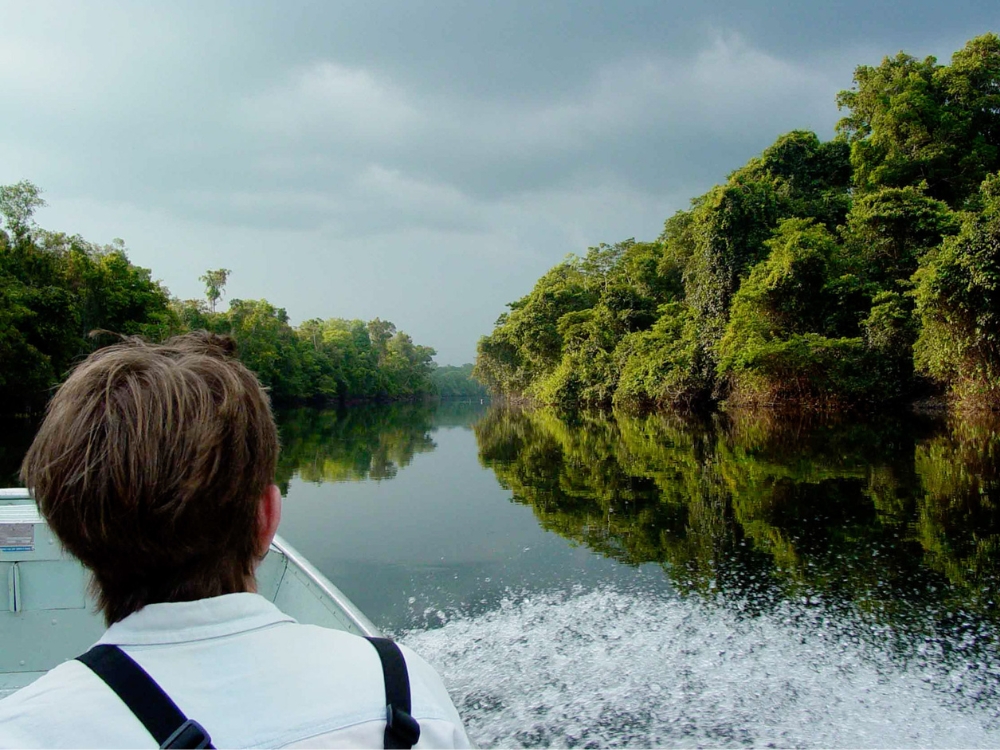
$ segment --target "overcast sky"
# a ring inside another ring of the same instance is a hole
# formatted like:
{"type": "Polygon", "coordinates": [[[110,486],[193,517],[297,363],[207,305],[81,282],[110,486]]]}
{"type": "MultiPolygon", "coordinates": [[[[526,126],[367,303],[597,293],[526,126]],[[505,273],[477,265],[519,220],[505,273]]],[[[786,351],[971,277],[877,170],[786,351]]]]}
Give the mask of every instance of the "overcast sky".
{"type": "Polygon", "coordinates": [[[1000,29],[1000,3],[993,0],[934,2],[547,2],[233,2],[0,2],[0,185],[28,179],[42,187],[49,205],[36,216],[39,225],[103,243],[123,237],[133,262],[147,267],[179,298],[201,297],[199,277],[206,269],[231,268],[228,298],[264,298],[287,310],[294,324],[313,317],[386,318],[438,353],[441,365],[472,361],[477,337],[489,332],[506,303],[523,296],[548,267],[599,242],[656,238],[666,218],[789,130],[805,127],[830,138],[838,116],[833,96],[851,85],[853,69],[901,50],[946,61],[970,37],[1000,29]]]}

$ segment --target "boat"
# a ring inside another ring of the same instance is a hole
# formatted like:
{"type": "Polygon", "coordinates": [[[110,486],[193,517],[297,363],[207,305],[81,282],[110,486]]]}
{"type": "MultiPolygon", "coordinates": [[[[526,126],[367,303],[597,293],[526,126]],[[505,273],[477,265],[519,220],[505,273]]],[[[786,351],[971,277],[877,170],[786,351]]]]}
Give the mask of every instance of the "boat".
{"type": "MultiPolygon", "coordinates": [[[[80,562],[65,552],[25,488],[0,489],[0,674],[0,699],[27,685],[52,668],[88,650],[107,628],[88,592],[88,573],[80,562]]],[[[301,623],[313,624],[366,636],[381,635],[368,618],[330,581],[284,540],[277,535],[256,573],[258,592],[301,623]]]]}

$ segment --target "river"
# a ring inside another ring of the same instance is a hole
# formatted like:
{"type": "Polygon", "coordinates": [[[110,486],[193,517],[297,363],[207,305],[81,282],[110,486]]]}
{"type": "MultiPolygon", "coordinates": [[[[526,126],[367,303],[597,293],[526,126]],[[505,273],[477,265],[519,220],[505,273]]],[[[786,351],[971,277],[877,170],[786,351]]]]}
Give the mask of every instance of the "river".
{"type": "MultiPolygon", "coordinates": [[[[477,402],[293,411],[279,414],[283,445],[278,480],[285,498],[281,532],[383,628],[420,652],[440,671],[476,743],[481,746],[580,747],[717,746],[794,747],[1000,747],[1000,590],[1000,423],[994,418],[879,415],[864,421],[769,414],[717,415],[707,420],[605,413],[562,418],[550,412],[491,407],[477,402]]],[[[0,472],[10,473],[27,432],[14,430],[0,449],[0,472]]]]}

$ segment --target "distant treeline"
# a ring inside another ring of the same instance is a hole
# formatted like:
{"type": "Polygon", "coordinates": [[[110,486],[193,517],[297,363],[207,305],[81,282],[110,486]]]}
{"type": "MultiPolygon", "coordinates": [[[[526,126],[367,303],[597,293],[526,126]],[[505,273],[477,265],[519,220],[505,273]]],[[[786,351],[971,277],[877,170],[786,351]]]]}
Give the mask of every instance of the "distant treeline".
{"type": "Polygon", "coordinates": [[[461,366],[439,366],[432,370],[430,377],[437,394],[443,398],[486,398],[490,395],[486,388],[473,377],[473,364],[469,363],[461,366]]]}
{"type": "Polygon", "coordinates": [[[570,257],[543,276],[528,295],[510,305],[491,334],[480,340],[475,373],[493,392],[566,407],[618,404],[667,407],[726,401],[732,404],[791,404],[829,408],[893,402],[936,390],[965,406],[1000,408],[1000,38],[991,33],[971,40],[944,65],[902,54],[856,70],[853,89],[839,93],[836,104],[845,112],[833,141],[822,142],[811,132],[791,131],[667,222],[656,242],[623,242],[591,248],[585,257],[570,257]]]}
{"type": "Polygon", "coordinates": [[[147,269],[131,265],[121,240],[101,247],[80,237],[38,229],[31,217],[44,202],[37,187],[29,182],[0,187],[0,213],[7,231],[0,229],[0,413],[33,413],[44,407],[51,390],[74,364],[96,348],[117,340],[112,334],[91,335],[96,330],[160,340],[189,330],[204,329],[234,337],[241,360],[257,374],[276,402],[390,400],[436,394],[440,380],[446,394],[469,387],[449,368],[435,368],[433,348],[414,344],[411,337],[385,320],[310,320],[293,328],[285,311],[264,300],[231,300],[227,312],[216,312],[215,305],[223,295],[229,269],[219,269],[205,273],[206,300],[175,300],[147,269]]]}

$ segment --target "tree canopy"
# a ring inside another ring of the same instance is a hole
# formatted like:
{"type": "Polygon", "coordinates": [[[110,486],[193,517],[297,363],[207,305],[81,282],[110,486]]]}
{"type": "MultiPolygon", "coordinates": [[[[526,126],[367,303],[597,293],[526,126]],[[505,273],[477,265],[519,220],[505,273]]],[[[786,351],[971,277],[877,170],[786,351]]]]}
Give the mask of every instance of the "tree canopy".
{"type": "Polygon", "coordinates": [[[854,88],[840,93],[836,101],[845,114],[832,141],[823,142],[812,132],[791,131],[666,222],[656,241],[593,246],[583,257],[571,256],[543,276],[528,295],[513,303],[478,345],[475,374],[496,394],[570,408],[619,404],[660,407],[713,403],[790,404],[828,408],[883,404],[941,390],[963,405],[1000,408],[1000,298],[996,298],[1000,275],[1000,37],[989,33],[969,41],[946,65],[901,54],[855,71],[854,88]]]}
{"type": "Polygon", "coordinates": [[[241,360],[258,375],[276,403],[387,400],[433,395],[437,389],[432,379],[434,349],[417,344],[388,320],[311,320],[293,327],[285,310],[265,300],[231,299],[225,312],[216,309],[232,270],[209,270],[199,279],[206,284],[206,300],[178,300],[144,268],[133,265],[121,239],[101,247],[78,236],[47,231],[34,225],[34,211],[45,204],[38,187],[24,180],[12,186],[0,186],[0,213],[7,231],[0,229],[0,412],[29,413],[43,408],[53,386],[62,380],[73,365],[97,347],[113,342],[121,335],[134,335],[157,341],[189,330],[204,329],[233,337],[241,360]]]}

